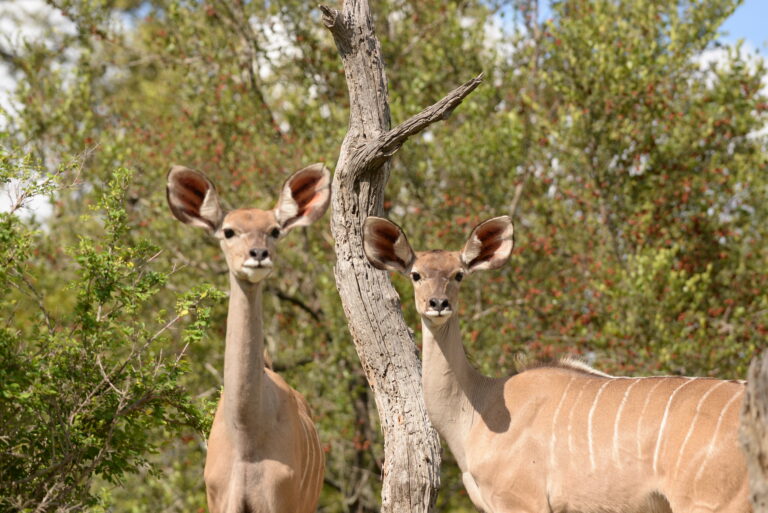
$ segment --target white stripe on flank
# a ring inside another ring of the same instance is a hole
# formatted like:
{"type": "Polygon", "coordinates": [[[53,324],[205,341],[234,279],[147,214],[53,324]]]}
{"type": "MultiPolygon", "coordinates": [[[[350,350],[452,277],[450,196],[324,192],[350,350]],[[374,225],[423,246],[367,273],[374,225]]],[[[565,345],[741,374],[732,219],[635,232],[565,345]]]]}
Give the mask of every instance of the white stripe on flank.
{"type": "Polygon", "coordinates": [[[675,476],[679,475],[679,469],[682,457],[686,446],[693,432],[704,402],[711,393],[727,381],[718,381],[715,385],[708,390],[701,398],[697,404],[694,416],[679,451],[675,466],[675,476]]]}
{"type": "Polygon", "coordinates": [[[573,421],[572,419],[573,413],[584,390],[590,381],[585,380],[585,381],[572,405],[569,413],[568,422],[568,440],[569,454],[572,458],[573,454],[572,425],[573,421]]]}
{"type": "Polygon", "coordinates": [[[593,418],[599,398],[606,386],[612,382],[609,378],[598,390],[591,406],[588,417],[588,446],[591,468],[593,470],[595,470],[595,463],[593,445],[593,418]]]}
{"type": "Polygon", "coordinates": [[[670,407],[675,396],[681,389],[692,382],[692,378],[687,378],[685,382],[678,386],[670,395],[667,402],[662,419],[657,438],[656,445],[654,452],[653,463],[652,467],[654,473],[656,473],[659,453],[663,436],[669,413],[670,407]]]}
{"type": "Polygon", "coordinates": [[[301,425],[302,431],[304,435],[303,437],[305,444],[301,444],[305,447],[305,450],[302,458],[300,459],[304,461],[304,467],[302,472],[301,481],[300,481],[302,490],[304,488],[304,484],[307,472],[310,467],[309,456],[312,456],[311,441],[308,432],[303,419],[300,414],[299,419],[299,424],[301,425]]]}
{"type": "Polygon", "coordinates": [[[655,389],[659,387],[663,383],[668,379],[666,378],[658,378],[658,382],[648,391],[644,404],[639,417],[638,418],[636,434],[636,442],[637,456],[638,460],[642,460],[642,443],[641,445],[642,439],[640,430],[643,418],[645,414],[647,407],[655,389]]]}
{"type": "Polygon", "coordinates": [[[324,456],[323,450],[320,443],[319,436],[316,429],[314,431],[314,437],[316,444],[317,449],[317,453],[320,458],[316,479],[317,479],[317,484],[316,493],[319,495],[321,489],[323,484],[324,456]]]}
{"type": "Polygon", "coordinates": [[[730,406],[744,391],[744,389],[739,389],[735,395],[725,404],[719,416],[713,436],[707,448],[707,454],[698,471],[694,480],[694,485],[699,481],[708,461],[711,457],[720,428],[725,414],[730,406]]]}
{"type": "MultiPolygon", "coordinates": [[[[685,378],[695,380],[703,380],[720,381],[719,379],[715,378],[695,376],[667,375],[657,375],[653,376],[609,376],[613,379],[630,380],[646,380],[664,378],[662,379],[671,378],[677,379],[680,378],[685,378]]],[[[746,383],[746,381],[742,380],[729,380],[729,381],[746,383]]]]}
{"type": "Polygon", "coordinates": [[[621,417],[630,392],[632,388],[642,381],[638,379],[632,382],[626,389],[619,407],[617,413],[614,425],[613,436],[613,445],[612,456],[618,467],[621,467],[618,448],[619,448],[618,437],[619,439],[619,431],[618,429],[621,417]]]}
{"type": "Polygon", "coordinates": [[[560,400],[557,406],[553,416],[550,443],[550,463],[553,470],[556,466],[556,459],[555,461],[556,453],[555,449],[556,447],[556,430],[558,417],[563,404],[567,395],[569,389],[575,377],[571,376],[563,392],[560,400]]]}
{"type": "Polygon", "coordinates": [[[315,429],[313,438],[315,442],[317,453],[320,458],[319,464],[320,470],[315,477],[316,484],[314,485],[318,488],[314,488],[319,495],[321,489],[323,485],[323,450],[320,446],[320,435],[317,434],[317,429],[315,429]]]}

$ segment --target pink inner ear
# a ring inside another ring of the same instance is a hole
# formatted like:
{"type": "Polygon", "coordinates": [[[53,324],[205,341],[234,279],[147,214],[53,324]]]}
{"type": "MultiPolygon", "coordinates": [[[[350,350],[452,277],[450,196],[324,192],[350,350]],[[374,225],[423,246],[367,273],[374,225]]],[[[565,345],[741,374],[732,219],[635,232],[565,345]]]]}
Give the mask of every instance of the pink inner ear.
{"type": "Polygon", "coordinates": [[[393,226],[387,223],[376,224],[369,232],[367,239],[368,246],[374,250],[377,258],[383,262],[396,262],[403,267],[407,264],[395,253],[394,245],[400,236],[400,232],[393,226]]]}
{"type": "Polygon", "coordinates": [[[174,187],[174,195],[182,202],[181,208],[187,213],[199,214],[199,209],[203,202],[208,189],[206,184],[193,175],[186,174],[177,178],[178,187],[174,187]]]}
{"type": "Polygon", "coordinates": [[[392,247],[399,237],[399,232],[394,226],[387,224],[382,224],[375,227],[373,233],[372,233],[375,237],[383,239],[389,242],[392,247]]]}
{"type": "Polygon", "coordinates": [[[503,233],[506,227],[499,223],[487,223],[486,225],[482,226],[477,230],[476,235],[484,246],[488,241],[489,243],[489,239],[496,238],[503,233]]]}
{"type": "Polygon", "coordinates": [[[472,261],[470,265],[475,265],[492,260],[504,241],[501,237],[506,228],[505,224],[497,222],[491,222],[480,226],[475,233],[481,245],[479,253],[472,261]]]}
{"type": "Polygon", "coordinates": [[[502,244],[502,240],[497,238],[497,239],[491,241],[485,240],[483,242],[480,254],[475,258],[472,261],[470,265],[474,265],[491,260],[494,256],[496,252],[502,244]]]}
{"type": "Polygon", "coordinates": [[[312,200],[317,196],[316,186],[322,177],[320,173],[314,174],[307,173],[291,181],[290,185],[292,197],[297,204],[299,210],[296,217],[302,217],[312,204],[312,200]]]}

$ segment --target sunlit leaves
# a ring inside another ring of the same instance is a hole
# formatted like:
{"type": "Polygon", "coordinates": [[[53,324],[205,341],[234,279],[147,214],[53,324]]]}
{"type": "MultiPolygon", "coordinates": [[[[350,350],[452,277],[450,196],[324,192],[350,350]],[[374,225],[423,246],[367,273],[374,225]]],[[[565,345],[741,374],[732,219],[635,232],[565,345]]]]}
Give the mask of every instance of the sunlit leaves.
{"type": "MultiPolygon", "coordinates": [[[[131,230],[124,213],[125,193],[131,174],[119,169],[100,200],[95,213],[103,215],[103,233],[96,236],[82,234],[78,245],[70,250],[72,258],[58,266],[60,278],[52,283],[76,297],[51,306],[45,297],[56,292],[39,289],[38,275],[44,268],[45,255],[33,249],[46,245],[51,234],[36,232],[14,214],[3,214],[0,230],[7,272],[0,274],[0,286],[4,292],[0,307],[5,324],[0,329],[0,414],[4,420],[0,430],[0,486],[2,507],[18,510],[56,511],[60,508],[93,506],[100,500],[90,492],[95,477],[115,484],[148,464],[147,456],[158,450],[158,432],[208,429],[198,404],[179,385],[187,346],[174,347],[167,331],[194,310],[193,322],[184,329],[186,344],[199,342],[209,323],[211,301],[222,297],[208,286],[185,295],[183,313],[169,319],[165,313],[154,314],[146,308],[168,278],[167,274],[151,269],[157,250],[143,239],[132,245],[126,244],[126,233],[131,230]],[[27,325],[35,317],[43,326],[27,325]],[[67,284],[62,277],[74,276],[67,284]]],[[[22,183],[29,173],[22,165],[14,175],[11,165],[4,165],[4,174],[22,183]]],[[[40,190],[40,184],[34,182],[21,193],[31,196],[40,190]]],[[[31,162],[25,157],[17,162],[31,162]]]]}

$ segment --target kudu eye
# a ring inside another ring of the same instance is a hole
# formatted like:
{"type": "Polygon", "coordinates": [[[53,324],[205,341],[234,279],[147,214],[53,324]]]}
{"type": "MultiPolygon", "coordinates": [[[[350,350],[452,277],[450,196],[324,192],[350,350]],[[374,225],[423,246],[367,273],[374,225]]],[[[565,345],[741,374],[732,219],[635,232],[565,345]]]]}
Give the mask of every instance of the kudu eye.
{"type": "Polygon", "coordinates": [[[414,282],[418,282],[421,278],[421,275],[417,272],[412,272],[411,275],[411,277],[414,282]]]}
{"type": "Polygon", "coordinates": [[[232,229],[231,229],[228,228],[223,230],[224,235],[227,239],[231,238],[235,235],[235,231],[232,229]]]}
{"type": "Polygon", "coordinates": [[[457,282],[461,282],[463,280],[464,274],[463,272],[458,272],[454,277],[454,278],[457,282]]]}
{"type": "Polygon", "coordinates": [[[269,234],[272,238],[276,239],[280,236],[281,232],[281,231],[278,227],[274,227],[270,232],[269,234]]]}

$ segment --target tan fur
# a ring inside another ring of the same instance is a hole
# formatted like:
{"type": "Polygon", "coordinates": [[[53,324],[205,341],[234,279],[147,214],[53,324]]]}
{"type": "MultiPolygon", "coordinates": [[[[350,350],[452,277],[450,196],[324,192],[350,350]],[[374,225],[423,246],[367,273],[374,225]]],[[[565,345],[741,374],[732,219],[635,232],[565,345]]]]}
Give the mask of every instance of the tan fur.
{"type": "Polygon", "coordinates": [[[269,387],[277,397],[277,408],[261,426],[266,435],[259,447],[240,455],[228,433],[223,408],[225,391],[218,406],[209,438],[204,476],[209,509],[212,513],[238,511],[238,503],[249,505],[254,512],[314,512],[322,485],[324,456],[308,406],[303,396],[288,385],[280,376],[269,369],[265,369],[265,388],[269,387]]]}
{"type": "MultiPolygon", "coordinates": [[[[666,377],[632,378],[612,377],[570,358],[548,365],[533,365],[510,377],[492,378],[481,375],[467,360],[461,339],[457,310],[459,286],[455,275],[500,265],[510,254],[498,238],[483,238],[483,231],[473,230],[469,255],[446,251],[419,252],[410,268],[398,269],[389,262],[378,261],[379,266],[419,277],[414,283],[415,306],[423,321],[423,382],[426,406],[431,420],[456,457],[469,496],[476,506],[487,513],[513,512],[518,513],[745,513],[750,511],[745,464],[737,439],[740,407],[745,390],[744,383],[704,378],[666,377]],[[450,304],[449,313],[439,316],[431,304],[450,304]],[[484,255],[478,267],[468,266],[480,255],[484,255]],[[505,253],[495,255],[497,247],[505,253]]],[[[384,226],[384,220],[366,224],[365,236],[373,235],[384,226]]],[[[370,259],[389,253],[384,246],[365,251],[370,259]]],[[[386,244],[386,239],[373,237],[377,244],[386,244]]]]}
{"type": "Polygon", "coordinates": [[[230,291],[224,362],[224,391],[218,405],[210,434],[204,474],[209,510],[213,513],[309,513],[315,512],[323,480],[324,456],[307,402],[277,374],[266,367],[262,326],[262,281],[272,272],[277,240],[290,228],[306,225],[320,217],[327,207],[329,175],[324,166],[316,165],[299,171],[286,181],[276,208],[270,210],[240,209],[224,214],[212,183],[201,173],[176,165],[168,176],[168,200],[173,214],[183,222],[206,229],[219,240],[229,269],[230,291]]]}

